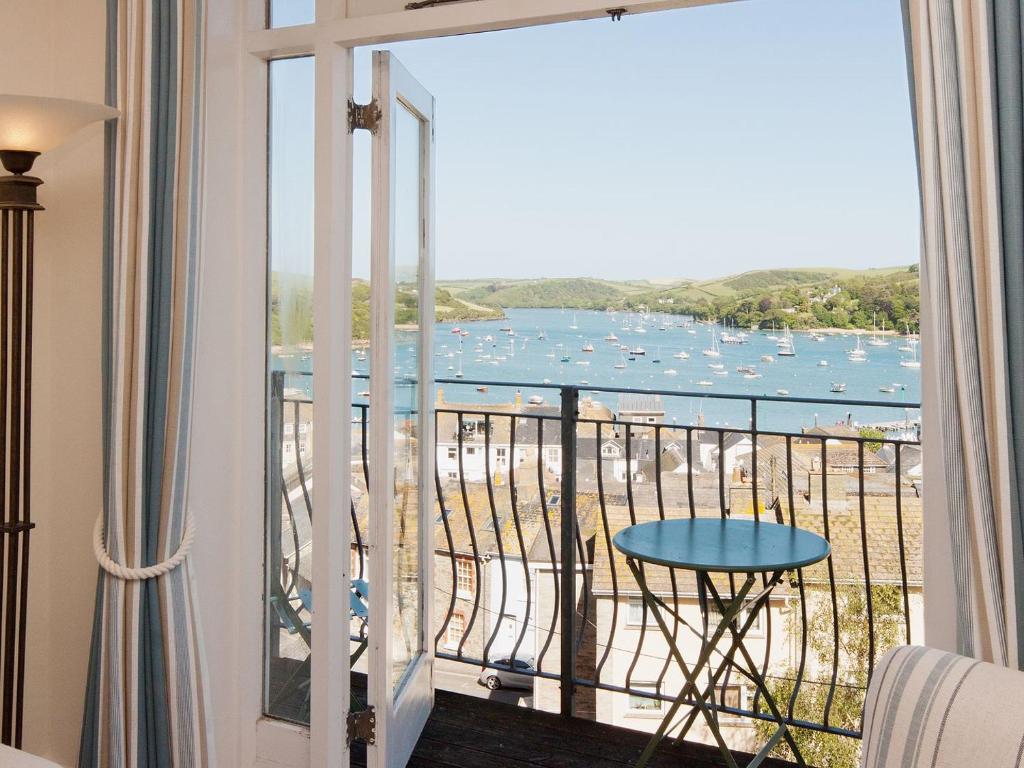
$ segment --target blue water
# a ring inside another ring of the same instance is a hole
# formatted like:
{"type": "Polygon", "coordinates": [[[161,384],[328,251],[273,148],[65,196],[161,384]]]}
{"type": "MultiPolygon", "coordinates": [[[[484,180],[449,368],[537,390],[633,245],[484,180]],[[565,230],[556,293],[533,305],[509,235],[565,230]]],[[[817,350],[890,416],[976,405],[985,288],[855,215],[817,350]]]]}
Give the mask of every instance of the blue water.
{"type": "MultiPolygon", "coordinates": [[[[902,405],[920,401],[920,370],[899,366],[910,354],[897,350],[905,341],[891,336],[887,347],[865,346],[868,362],[852,363],[846,353],[856,345],[855,336],[829,336],[818,342],[802,331],[793,333],[796,357],[780,357],[770,331],[748,332],[748,344],[719,344],[721,358],[705,357],[701,351],[711,346],[711,332],[721,334],[721,326],[695,325],[690,329],[679,327],[685,318],[666,315],[646,324],[646,334],[621,329],[627,314],[552,309],[507,310],[507,320],[437,325],[435,336],[435,377],[454,378],[460,367],[465,380],[503,382],[569,384],[690,392],[694,397],[663,397],[668,423],[695,424],[700,417],[709,426],[746,427],[750,421],[750,405],[744,401],[715,400],[715,394],[776,395],[779,389],[788,390],[789,399],[803,397],[844,401],[869,400],[885,407],[876,407],[782,402],[758,404],[759,428],[793,431],[816,423],[829,424],[850,419],[855,423],[919,420],[919,411],[902,405]],[[631,362],[618,345],[642,346],[647,353],[631,362]],[[735,370],[740,365],[752,366],[762,377],[751,380],[735,370]],[[722,363],[728,375],[714,375],[709,363],[722,363]],[[833,381],[847,384],[842,395],[829,391],[833,381]],[[603,339],[610,331],[620,338],[615,345],[603,339]],[[471,334],[465,337],[451,332],[456,325],[471,334]],[[682,349],[689,353],[689,360],[672,357],[682,349]],[[896,386],[893,393],[879,392],[879,386],[896,386]],[[761,362],[761,355],[773,355],[775,363],[761,362]],[[593,353],[581,351],[587,341],[595,347],[593,353]],[[509,337],[502,327],[511,327],[516,334],[509,337]],[[625,360],[625,370],[613,367],[625,360]],[[712,386],[700,386],[700,381],[712,381],[712,386]]],[[[472,384],[442,384],[446,403],[510,402],[515,389],[492,384],[484,394],[472,384]]],[[[558,403],[558,391],[530,385],[521,389],[523,400],[537,394],[553,405],[558,403]]],[[[311,358],[293,358],[274,362],[290,371],[310,370],[311,358]]],[[[618,394],[597,391],[590,396],[617,410],[618,394]]],[[[353,370],[366,374],[369,363],[353,352],[353,370]]],[[[306,377],[289,377],[288,385],[307,389],[311,384],[306,377]]],[[[366,381],[354,381],[353,395],[368,388],[366,381]]]]}

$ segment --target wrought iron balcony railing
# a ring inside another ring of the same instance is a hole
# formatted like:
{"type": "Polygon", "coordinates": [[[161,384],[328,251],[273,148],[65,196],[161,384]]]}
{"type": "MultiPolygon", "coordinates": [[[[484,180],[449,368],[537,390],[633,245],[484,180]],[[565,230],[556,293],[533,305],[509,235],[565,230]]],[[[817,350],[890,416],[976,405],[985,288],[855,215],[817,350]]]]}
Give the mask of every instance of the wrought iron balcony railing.
{"type": "MultiPolygon", "coordinates": [[[[829,427],[763,428],[762,424],[798,423],[812,409],[918,409],[918,404],[467,381],[438,381],[445,386],[558,392],[558,405],[523,403],[513,396],[503,404],[438,402],[435,411],[436,442],[435,649],[437,657],[535,678],[534,706],[580,716],[614,720],[656,712],[680,690],[657,632],[651,632],[637,585],[610,543],[618,529],[641,521],[684,516],[743,516],[816,530],[831,541],[834,553],[822,565],[794,571],[756,621],[762,673],[787,702],[786,719],[795,726],[850,737],[860,735],[860,705],[877,658],[892,644],[909,643],[921,630],[919,428],[897,419],[871,431],[855,428],[851,419],[829,427]],[[665,413],[682,400],[733,405],[743,425],[671,422],[665,413]],[[647,412],[621,417],[633,395],[648,397],[647,412]],[[617,409],[600,403],[606,397],[624,398],[617,409]]],[[[302,560],[310,513],[311,398],[286,391],[283,372],[272,374],[270,465],[275,486],[271,489],[270,542],[279,563],[282,600],[295,602],[304,569],[302,560]]],[[[369,465],[367,458],[368,403],[353,404],[352,575],[365,579],[369,465]]],[[[646,578],[683,619],[673,628],[684,652],[699,653],[710,610],[686,574],[667,571],[646,578]]],[[[717,707],[723,716],[761,720],[769,716],[756,695],[726,673],[717,707]]]]}

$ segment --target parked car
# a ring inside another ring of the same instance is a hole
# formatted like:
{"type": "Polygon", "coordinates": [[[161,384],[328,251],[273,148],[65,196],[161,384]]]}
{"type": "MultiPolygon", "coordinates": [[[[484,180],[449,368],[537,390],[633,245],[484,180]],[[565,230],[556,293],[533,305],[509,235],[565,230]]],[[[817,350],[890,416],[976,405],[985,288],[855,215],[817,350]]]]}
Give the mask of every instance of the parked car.
{"type": "Polygon", "coordinates": [[[511,670],[509,667],[509,657],[495,659],[492,663],[501,668],[486,667],[481,672],[478,682],[491,690],[497,690],[503,688],[515,688],[532,690],[534,677],[536,671],[533,665],[533,659],[514,659],[511,670]]]}

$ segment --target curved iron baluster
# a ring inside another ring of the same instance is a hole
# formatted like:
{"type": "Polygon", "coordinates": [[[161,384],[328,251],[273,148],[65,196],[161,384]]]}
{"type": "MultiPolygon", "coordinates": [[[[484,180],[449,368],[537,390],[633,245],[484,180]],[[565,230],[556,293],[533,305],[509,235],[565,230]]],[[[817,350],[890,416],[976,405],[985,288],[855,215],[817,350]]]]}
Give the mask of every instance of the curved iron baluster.
{"type": "MultiPolygon", "coordinates": [[[[631,424],[625,423],[626,477],[627,502],[631,525],[637,525],[635,509],[632,478],[632,463],[631,424]]],[[[647,619],[647,605],[646,600],[641,600],[641,625],[637,645],[632,659],[625,676],[625,684],[627,688],[631,687],[632,677],[641,656],[646,633],[647,619]]],[[[637,566],[641,576],[646,582],[645,567],[644,562],[638,562],[637,566]]]]}
{"type": "Polygon", "coordinates": [[[874,608],[871,581],[867,534],[866,508],[865,501],[865,479],[864,457],[865,441],[861,437],[857,442],[858,448],[859,494],[859,502],[862,551],[862,555],[864,570],[867,615],[868,623],[868,680],[874,671],[875,655],[874,608]]]}
{"type": "MultiPolygon", "coordinates": [[[[830,553],[827,560],[832,611],[833,643],[833,654],[831,679],[823,713],[823,725],[828,726],[837,683],[840,645],[838,607],[833,558],[834,554],[830,553]]],[[[822,437],[821,442],[822,501],[823,527],[824,538],[831,543],[828,508],[827,475],[827,452],[826,439],[822,437]]]]}
{"type": "MultiPolygon", "coordinates": [[[[481,587],[481,571],[479,550],[466,487],[463,456],[464,436],[464,413],[458,410],[457,417],[458,434],[457,438],[458,452],[459,480],[471,545],[475,576],[473,594],[473,606],[471,615],[457,649],[457,656],[462,657],[464,646],[471,633],[479,610],[481,587]]],[[[453,590],[457,591],[457,581],[453,586],[453,590]]]]}
{"type": "MultiPolygon", "coordinates": [[[[498,552],[501,571],[501,597],[499,611],[492,630],[484,646],[482,658],[486,661],[490,661],[489,651],[501,626],[501,622],[505,614],[507,595],[507,569],[502,538],[502,532],[499,524],[494,497],[490,457],[491,417],[490,413],[484,413],[484,450],[485,480],[495,541],[498,552]]],[[[509,670],[513,669],[513,659],[509,658],[509,670]]]]}
{"type": "MultiPolygon", "coordinates": [[[[666,519],[664,505],[661,469],[661,433],[662,425],[655,425],[655,455],[656,495],[660,521],[666,519]]],[[[673,599],[673,610],[672,645],[676,647],[679,627],[679,596],[675,569],[668,569],[673,599]]],[[[663,667],[656,680],[657,690],[661,689],[671,663],[671,655],[666,655],[663,667]]]]}
{"type": "MultiPolygon", "coordinates": [[[[444,529],[451,567],[452,588],[449,594],[449,605],[439,630],[435,637],[435,650],[446,632],[454,612],[457,596],[457,570],[455,548],[448,513],[444,499],[443,487],[441,481],[438,463],[435,460],[435,483],[438,503],[440,507],[440,515],[444,529]]],[[[438,415],[436,410],[434,415],[435,423],[435,437],[438,433],[438,415]]]]}
{"type": "Polygon", "coordinates": [[[603,667],[611,651],[616,630],[619,604],[619,594],[615,558],[608,521],[603,480],[603,461],[601,449],[602,435],[602,425],[599,421],[596,425],[596,460],[598,495],[606,549],[608,554],[610,572],[612,583],[612,611],[611,624],[605,649],[595,669],[595,683],[599,682],[603,667]]]}
{"type": "Polygon", "coordinates": [[[512,415],[510,421],[509,456],[508,455],[510,501],[511,509],[523,566],[525,590],[525,613],[521,629],[510,655],[510,659],[516,659],[530,623],[532,596],[532,588],[529,570],[529,560],[518,511],[515,471],[516,461],[515,455],[516,445],[516,416],[512,415]]]}
{"type": "Polygon", "coordinates": [[[896,505],[896,517],[899,547],[902,595],[905,623],[905,641],[906,645],[911,645],[911,622],[909,602],[909,593],[902,509],[902,450],[905,444],[901,441],[894,445],[895,459],[896,505]]]}
{"type": "MultiPolygon", "coordinates": [[[[807,603],[802,569],[797,569],[798,587],[800,598],[801,624],[801,635],[800,658],[795,682],[790,698],[788,709],[788,718],[791,722],[794,717],[794,709],[804,677],[806,665],[808,634],[807,603]]],[[[786,435],[786,444],[787,479],[790,520],[791,527],[796,527],[792,461],[792,436],[786,435]]]]}
{"type": "Polygon", "coordinates": [[[538,425],[538,433],[537,438],[538,452],[537,471],[542,513],[550,558],[554,591],[552,615],[547,637],[538,655],[536,668],[538,672],[542,672],[542,663],[545,656],[555,635],[560,603],[560,594],[558,570],[556,566],[557,561],[551,524],[547,504],[547,498],[544,481],[543,442],[544,420],[539,420],[538,425]]]}

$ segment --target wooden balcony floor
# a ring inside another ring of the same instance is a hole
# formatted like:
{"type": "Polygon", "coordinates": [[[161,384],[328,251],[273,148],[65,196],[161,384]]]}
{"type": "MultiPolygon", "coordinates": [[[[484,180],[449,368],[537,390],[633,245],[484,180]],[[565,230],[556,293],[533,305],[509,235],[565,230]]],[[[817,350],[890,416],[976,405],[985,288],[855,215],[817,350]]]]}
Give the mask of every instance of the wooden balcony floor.
{"type": "MultiPolygon", "coordinates": [[[[438,689],[433,711],[409,763],[409,768],[470,768],[476,766],[492,768],[625,768],[633,765],[648,741],[648,734],[582,719],[565,719],[557,715],[438,689]]],[[[716,747],[687,742],[677,746],[667,739],[650,762],[651,768],[708,768],[726,765],[716,747]]],[[[770,759],[761,764],[768,768],[791,768],[792,763],[770,759]]],[[[738,764],[745,765],[751,756],[736,754],[738,764]]],[[[363,757],[354,755],[352,765],[364,766],[363,757]]]]}

